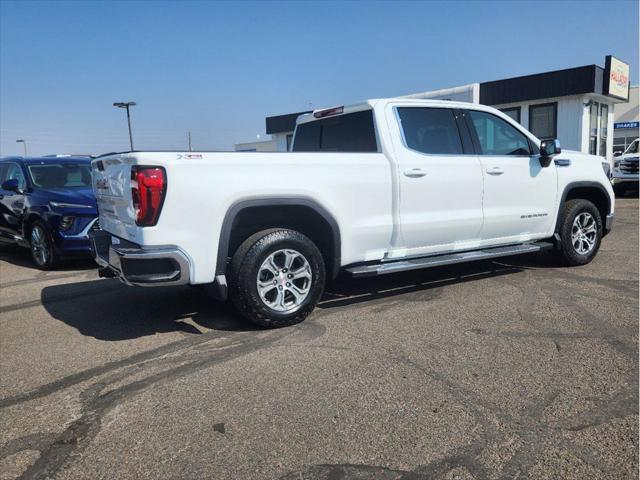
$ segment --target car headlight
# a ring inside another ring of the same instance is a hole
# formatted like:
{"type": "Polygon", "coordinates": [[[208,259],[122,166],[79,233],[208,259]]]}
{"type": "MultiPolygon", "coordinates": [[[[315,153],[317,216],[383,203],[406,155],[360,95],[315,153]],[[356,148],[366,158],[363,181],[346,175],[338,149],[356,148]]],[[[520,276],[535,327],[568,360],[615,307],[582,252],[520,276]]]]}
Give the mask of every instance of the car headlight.
{"type": "Polygon", "coordinates": [[[49,203],[51,207],[58,208],[89,208],[87,209],[94,208],[94,207],[90,205],[79,204],[60,202],[50,201],[49,203]]]}
{"type": "Polygon", "coordinates": [[[70,229],[74,222],[75,218],[74,216],[63,216],[60,222],[59,227],[60,231],[65,231],[70,229]]]}

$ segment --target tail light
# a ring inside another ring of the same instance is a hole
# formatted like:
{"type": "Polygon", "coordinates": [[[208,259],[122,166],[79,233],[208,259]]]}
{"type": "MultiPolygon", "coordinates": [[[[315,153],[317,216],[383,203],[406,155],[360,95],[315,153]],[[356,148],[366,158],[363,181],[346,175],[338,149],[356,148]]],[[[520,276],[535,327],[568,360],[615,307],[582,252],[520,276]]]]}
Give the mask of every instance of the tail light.
{"type": "Polygon", "coordinates": [[[131,172],[131,179],[132,201],[136,217],[135,219],[138,226],[154,226],[158,221],[166,192],[166,174],[164,169],[160,167],[133,166],[131,172]]]}

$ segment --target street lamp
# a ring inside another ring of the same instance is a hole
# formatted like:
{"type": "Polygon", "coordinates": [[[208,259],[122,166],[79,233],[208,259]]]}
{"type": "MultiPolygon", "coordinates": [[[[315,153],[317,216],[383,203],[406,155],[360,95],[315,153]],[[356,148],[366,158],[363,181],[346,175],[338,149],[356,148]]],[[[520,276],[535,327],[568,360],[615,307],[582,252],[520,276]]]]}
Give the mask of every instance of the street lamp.
{"type": "Polygon", "coordinates": [[[131,125],[130,114],[129,108],[136,105],[136,103],[131,101],[132,102],[117,102],[113,103],[113,106],[118,108],[122,108],[126,109],[127,119],[128,123],[128,127],[130,142],[130,150],[133,151],[134,149],[133,145],[131,125]]]}
{"type": "Polygon", "coordinates": [[[21,143],[23,144],[24,152],[24,157],[27,157],[27,144],[25,139],[18,139],[17,138],[16,143],[21,143]]]}

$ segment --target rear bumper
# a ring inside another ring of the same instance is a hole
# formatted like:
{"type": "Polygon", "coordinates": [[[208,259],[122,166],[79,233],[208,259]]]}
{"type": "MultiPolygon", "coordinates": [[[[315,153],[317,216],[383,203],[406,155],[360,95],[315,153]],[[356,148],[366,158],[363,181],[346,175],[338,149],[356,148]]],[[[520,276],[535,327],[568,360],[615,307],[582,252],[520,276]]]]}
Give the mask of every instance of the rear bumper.
{"type": "Polygon", "coordinates": [[[89,232],[92,256],[101,267],[107,270],[103,276],[112,276],[117,277],[126,284],[134,286],[157,286],[180,285],[189,284],[190,260],[176,247],[171,246],[153,247],[143,247],[128,241],[117,238],[104,231],[89,232]]]}

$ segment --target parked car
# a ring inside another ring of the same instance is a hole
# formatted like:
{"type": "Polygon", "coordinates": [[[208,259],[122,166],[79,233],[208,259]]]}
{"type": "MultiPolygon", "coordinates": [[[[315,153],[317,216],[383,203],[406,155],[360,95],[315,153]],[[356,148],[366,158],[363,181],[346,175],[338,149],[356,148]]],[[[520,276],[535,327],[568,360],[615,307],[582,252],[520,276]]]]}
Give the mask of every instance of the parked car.
{"type": "Polygon", "coordinates": [[[72,157],[66,156],[33,158],[9,157],[0,159],[0,246],[16,245],[29,248],[36,266],[44,270],[54,269],[64,259],[70,257],[90,257],[91,251],[88,235],[89,231],[99,229],[96,202],[91,186],[91,166],[89,157],[72,157]]]}
{"type": "Polygon", "coordinates": [[[242,316],[264,327],[277,327],[299,323],[313,310],[322,295],[325,283],[342,272],[355,278],[546,250],[557,250],[568,265],[584,265],[594,258],[604,235],[611,229],[614,213],[614,195],[600,157],[561,150],[558,140],[542,141],[500,111],[487,106],[446,101],[385,98],[347,107],[318,110],[298,118],[291,153],[125,152],[94,159],[91,165],[103,232],[91,233],[94,255],[102,276],[116,276],[130,285],[210,284],[221,300],[229,296],[242,316]]]}
{"type": "Polygon", "coordinates": [[[622,154],[614,157],[613,165],[613,169],[611,173],[611,182],[617,194],[621,194],[628,190],[633,190],[638,191],[639,183],[639,149],[640,139],[635,139],[622,154]]]}

